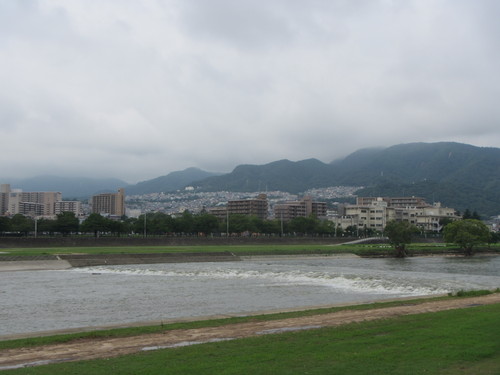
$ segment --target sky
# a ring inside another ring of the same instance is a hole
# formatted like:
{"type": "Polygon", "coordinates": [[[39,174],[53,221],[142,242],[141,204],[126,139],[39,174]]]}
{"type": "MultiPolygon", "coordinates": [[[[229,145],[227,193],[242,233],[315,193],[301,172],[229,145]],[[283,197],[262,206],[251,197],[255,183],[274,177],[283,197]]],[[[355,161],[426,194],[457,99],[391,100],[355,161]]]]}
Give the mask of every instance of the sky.
{"type": "Polygon", "coordinates": [[[212,172],[228,172],[240,164],[263,164],[282,159],[297,160],[316,158],[327,163],[365,147],[386,147],[400,143],[452,141],[488,147],[500,147],[500,22],[500,0],[45,0],[0,0],[0,179],[44,175],[119,178],[131,184],[194,166],[212,172]]]}

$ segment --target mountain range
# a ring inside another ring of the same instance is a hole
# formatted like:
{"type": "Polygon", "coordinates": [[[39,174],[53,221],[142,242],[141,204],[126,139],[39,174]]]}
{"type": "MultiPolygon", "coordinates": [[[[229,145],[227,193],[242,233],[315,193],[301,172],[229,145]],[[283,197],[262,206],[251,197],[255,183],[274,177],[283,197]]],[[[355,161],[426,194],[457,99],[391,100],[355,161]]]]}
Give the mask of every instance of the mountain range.
{"type": "Polygon", "coordinates": [[[161,192],[172,192],[183,188],[195,181],[201,180],[208,177],[220,175],[220,173],[207,172],[197,168],[188,168],[182,171],[171,172],[167,175],[134,184],[129,184],[120,179],[108,178],[101,179],[95,178],[62,177],[46,175],[23,179],[9,179],[4,182],[10,184],[12,189],[21,189],[24,191],[57,191],[62,193],[64,199],[68,200],[73,198],[78,199],[88,198],[95,194],[107,192],[115,192],[120,188],[125,188],[128,195],[137,195],[161,192]]]}
{"type": "Polygon", "coordinates": [[[462,211],[466,209],[475,210],[482,215],[500,215],[500,149],[478,147],[470,145],[450,142],[439,143],[417,143],[401,144],[386,148],[371,148],[358,150],[344,158],[325,163],[316,159],[310,159],[299,161],[281,160],[262,165],[238,165],[232,172],[225,174],[212,173],[193,168],[171,173],[167,175],[133,185],[128,185],[119,180],[67,179],[47,176],[27,180],[12,185],[27,191],[61,191],[64,197],[86,197],[101,191],[113,191],[124,186],[128,195],[175,191],[189,185],[195,186],[197,191],[267,191],[278,190],[299,193],[311,188],[345,185],[365,187],[356,193],[361,196],[420,196],[426,198],[429,202],[438,201],[445,205],[462,211]]]}
{"type": "Polygon", "coordinates": [[[213,176],[213,177],[221,175],[221,173],[208,172],[197,168],[188,168],[184,170],[172,172],[165,176],[158,177],[150,180],[140,182],[135,185],[130,185],[126,187],[126,193],[129,195],[136,195],[163,192],[169,192],[181,189],[193,183],[193,182],[202,180],[213,176]]]}
{"type": "Polygon", "coordinates": [[[208,178],[197,183],[198,189],[212,191],[224,190],[237,191],[281,190],[296,193],[302,192],[310,188],[342,185],[365,186],[356,193],[361,196],[420,196],[431,202],[438,202],[462,211],[468,208],[486,216],[500,214],[500,149],[478,147],[470,145],[450,142],[418,143],[401,144],[386,148],[372,148],[359,150],[346,157],[327,164],[315,159],[310,159],[296,162],[282,160],[263,165],[240,165],[229,174],[208,178]]]}

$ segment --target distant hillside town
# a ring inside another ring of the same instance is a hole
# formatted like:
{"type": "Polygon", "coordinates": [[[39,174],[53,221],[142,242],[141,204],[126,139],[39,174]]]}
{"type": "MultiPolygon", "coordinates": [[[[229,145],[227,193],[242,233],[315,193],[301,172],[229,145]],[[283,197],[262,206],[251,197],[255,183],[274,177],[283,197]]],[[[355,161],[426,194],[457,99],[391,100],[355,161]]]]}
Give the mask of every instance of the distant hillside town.
{"type": "Polygon", "coordinates": [[[175,217],[184,213],[211,215],[222,222],[236,215],[254,217],[261,221],[272,220],[282,223],[290,223],[299,218],[311,218],[328,223],[334,232],[341,231],[355,230],[358,235],[360,231],[381,232],[389,221],[406,221],[427,232],[440,232],[446,223],[459,219],[463,216],[453,208],[443,206],[437,202],[430,204],[420,197],[357,197],[353,193],[360,188],[343,186],[320,189],[312,189],[301,197],[292,194],[280,192],[256,193],[204,192],[195,193],[190,187],[181,193],[168,195],[162,194],[126,197],[123,187],[112,193],[101,193],[92,196],[87,203],[79,201],[64,201],[60,192],[24,192],[11,189],[9,184],[1,184],[0,189],[0,215],[8,217],[21,215],[34,219],[55,219],[63,213],[71,213],[82,222],[93,213],[117,221],[157,212],[175,217]],[[354,199],[355,203],[345,202],[354,199]],[[174,206],[166,203],[176,202],[174,206]]]}

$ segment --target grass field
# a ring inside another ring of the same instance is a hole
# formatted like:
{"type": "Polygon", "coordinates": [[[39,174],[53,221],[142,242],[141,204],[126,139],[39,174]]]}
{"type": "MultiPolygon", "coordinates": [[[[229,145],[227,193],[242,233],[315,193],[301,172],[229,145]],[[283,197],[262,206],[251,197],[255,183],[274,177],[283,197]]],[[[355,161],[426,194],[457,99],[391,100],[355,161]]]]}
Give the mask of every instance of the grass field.
{"type": "Polygon", "coordinates": [[[109,359],[55,364],[31,368],[5,371],[1,374],[191,374],[371,374],[416,374],[458,374],[491,375],[500,373],[500,304],[439,312],[406,316],[385,320],[351,324],[345,326],[271,335],[148,352],[109,359]]]}
{"type": "MultiPolygon", "coordinates": [[[[182,253],[215,252],[224,252],[229,251],[238,254],[245,254],[249,253],[254,254],[296,253],[311,252],[330,252],[334,250],[334,246],[328,245],[245,245],[241,246],[219,245],[203,246],[145,246],[113,247],[109,246],[105,247],[64,247],[42,248],[21,248],[1,249],[7,255],[31,255],[81,253],[92,254],[131,253],[182,253]]],[[[342,248],[335,247],[335,251],[343,252],[342,248]]]]}
{"type": "MultiPolygon", "coordinates": [[[[332,254],[353,253],[359,255],[375,255],[392,254],[393,250],[389,245],[380,244],[368,245],[354,244],[356,245],[303,245],[244,245],[240,246],[230,245],[206,246],[156,246],[104,247],[63,247],[41,248],[3,248],[0,256],[23,256],[46,255],[79,253],[90,254],[135,253],[178,253],[201,252],[224,252],[228,251],[238,255],[283,255],[306,254],[332,254]]],[[[424,254],[443,254],[453,252],[460,252],[459,248],[453,245],[416,243],[409,246],[409,251],[420,255],[424,254]]],[[[483,251],[500,252],[500,244],[496,244],[486,248],[477,249],[483,251]]]]}

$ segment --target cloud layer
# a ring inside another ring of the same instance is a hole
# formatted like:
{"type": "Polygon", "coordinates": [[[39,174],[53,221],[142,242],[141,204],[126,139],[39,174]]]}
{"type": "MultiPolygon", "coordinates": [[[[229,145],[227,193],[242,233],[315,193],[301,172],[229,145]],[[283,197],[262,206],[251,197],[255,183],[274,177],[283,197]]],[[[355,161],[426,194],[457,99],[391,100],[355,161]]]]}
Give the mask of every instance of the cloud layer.
{"type": "Polygon", "coordinates": [[[417,141],[455,141],[493,147],[500,146],[500,111],[497,100],[500,95],[499,2],[492,0],[378,0],[275,0],[265,1],[243,0],[99,0],[27,0],[0,2],[0,120],[1,142],[0,177],[22,177],[42,174],[119,177],[131,183],[192,166],[214,171],[228,171],[240,163],[264,163],[284,158],[295,160],[314,157],[327,162],[361,148],[417,141]]]}

